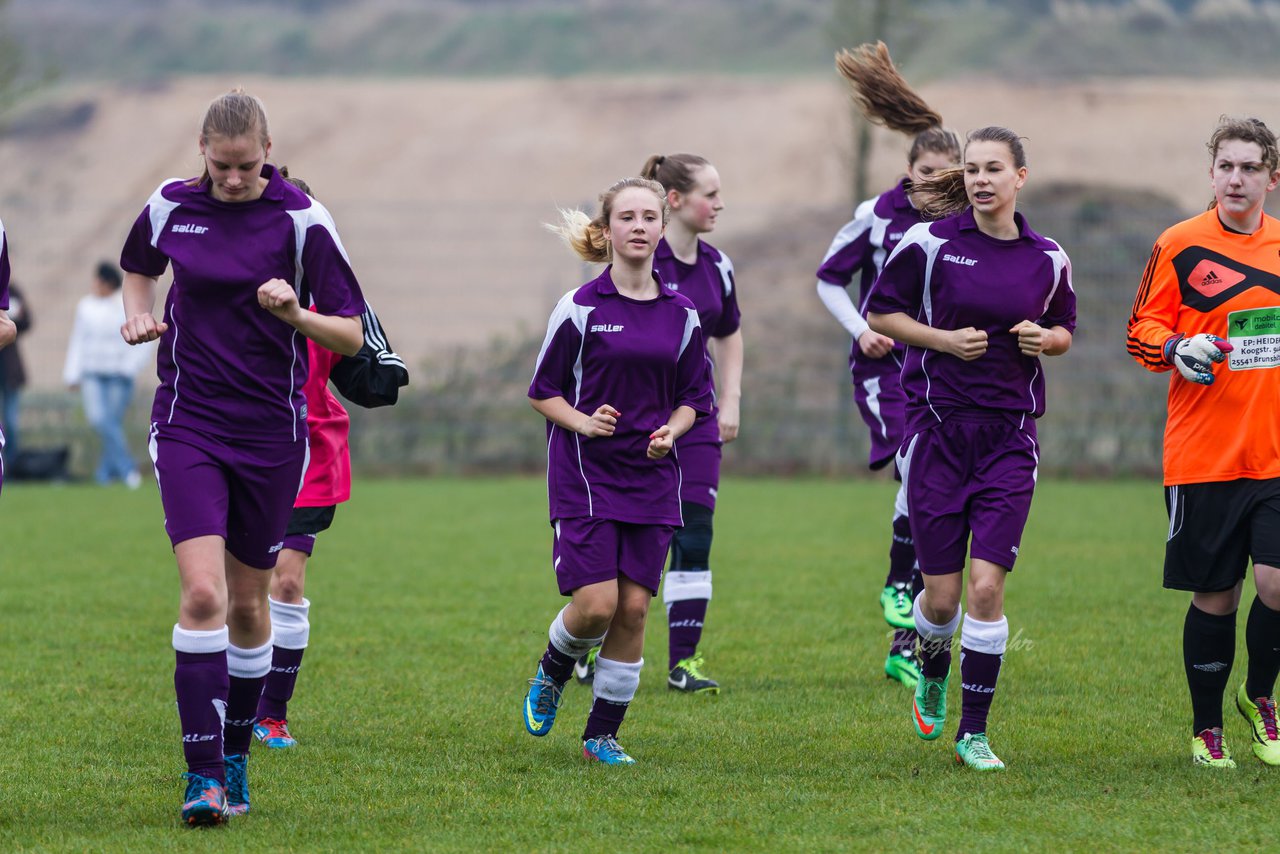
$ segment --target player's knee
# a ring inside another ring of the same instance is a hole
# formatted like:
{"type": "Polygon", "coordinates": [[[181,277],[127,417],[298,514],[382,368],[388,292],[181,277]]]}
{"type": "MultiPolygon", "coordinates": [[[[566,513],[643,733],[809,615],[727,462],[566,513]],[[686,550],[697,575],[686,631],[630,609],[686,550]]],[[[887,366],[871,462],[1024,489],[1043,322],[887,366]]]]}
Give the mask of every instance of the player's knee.
{"type": "Polygon", "coordinates": [[[256,597],[246,597],[232,600],[228,605],[227,614],[227,623],[233,630],[241,632],[255,632],[265,623],[269,624],[269,610],[265,600],[260,600],[256,597]]]}
{"type": "Polygon", "coordinates": [[[619,602],[616,613],[613,618],[612,625],[621,627],[625,630],[631,632],[643,632],[649,608],[650,598],[631,597],[619,602]]]}
{"type": "Polygon", "coordinates": [[[673,537],[671,571],[695,571],[709,569],[709,559],[713,535],[713,510],[703,505],[686,502],[681,505],[685,526],[676,530],[673,537]]]}
{"type": "Polygon", "coordinates": [[[617,596],[595,595],[591,596],[575,597],[573,605],[577,618],[575,622],[588,627],[582,636],[595,636],[603,634],[613,619],[617,608],[617,596]]]}
{"type": "Polygon", "coordinates": [[[277,601],[289,604],[301,604],[304,594],[304,577],[302,573],[282,564],[278,564],[272,579],[270,596],[277,601]]]}
{"type": "Polygon", "coordinates": [[[198,582],[183,586],[180,607],[183,616],[189,620],[199,624],[218,618],[226,612],[227,604],[225,593],[213,582],[204,583],[198,582]]]}

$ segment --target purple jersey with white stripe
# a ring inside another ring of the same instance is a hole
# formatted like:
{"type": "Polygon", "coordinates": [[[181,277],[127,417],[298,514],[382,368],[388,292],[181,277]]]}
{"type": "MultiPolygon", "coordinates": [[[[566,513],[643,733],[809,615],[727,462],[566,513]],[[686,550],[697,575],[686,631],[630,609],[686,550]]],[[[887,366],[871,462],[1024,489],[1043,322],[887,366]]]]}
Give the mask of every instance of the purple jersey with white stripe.
{"type": "MultiPolygon", "coordinates": [[[[911,203],[907,194],[909,179],[905,178],[894,187],[877,197],[864,202],[857,207],[853,219],[841,228],[833,239],[817,272],[817,279],[848,289],[856,275],[860,277],[859,296],[856,302],[860,313],[865,316],[866,302],[875,281],[892,251],[910,228],[922,221],[921,215],[911,203]]],[[[857,384],[862,373],[872,377],[898,373],[904,352],[904,346],[898,343],[890,355],[880,359],[873,359],[863,355],[855,339],[852,343],[849,360],[857,384]]]]}
{"type": "Polygon", "coordinates": [[[357,316],[365,309],[363,297],[329,213],[322,205],[281,178],[275,167],[265,165],[262,174],[269,182],[258,200],[230,204],[211,197],[209,181],[193,186],[180,180],[167,181],[155,191],[130,232],[120,258],[125,271],[158,278],[172,262],[173,280],[163,314],[168,328],[161,338],[157,361],[159,383],[152,412],[152,422],[185,426],[219,436],[294,439],[305,435],[306,411],[303,387],[308,371],[307,342],[302,334],[258,305],[257,288],[274,277],[293,283],[302,306],[314,305],[322,315],[357,316]]]}
{"type": "MultiPolygon", "coordinates": [[[[697,258],[691,266],[676,258],[665,238],[659,242],[654,258],[654,268],[664,283],[691,301],[697,309],[706,346],[711,339],[728,337],[740,329],[741,319],[737,296],[734,268],[728,256],[702,240],[697,241],[697,258]]],[[[686,487],[683,491],[683,499],[714,508],[719,482],[722,443],[719,436],[718,407],[713,405],[710,418],[702,418],[678,441],[683,454],[681,462],[686,487]]],[[[709,373],[714,377],[714,370],[709,351],[703,347],[709,373]]]]}
{"type": "Polygon", "coordinates": [[[656,461],[646,456],[651,431],[666,423],[674,409],[685,404],[704,416],[712,409],[712,389],[697,310],[689,300],[661,284],[658,298],[641,302],[620,295],[611,279],[611,265],[596,279],[563,296],[552,313],[528,394],[534,401],[561,397],[587,416],[606,403],[621,412],[613,436],[588,438],[548,422],[548,485],[551,519],[595,516],[628,523],[681,525],[680,498],[681,474],[676,452],[656,461]]]}
{"type": "Polygon", "coordinates": [[[971,208],[945,220],[913,226],[891,254],[868,299],[865,309],[876,314],[902,313],[932,328],[951,330],[971,327],[988,332],[988,350],[972,362],[931,349],[907,347],[901,382],[907,394],[907,431],[913,434],[941,421],[955,409],[990,409],[1037,417],[1044,413],[1044,378],[1039,359],[1021,354],[1011,327],[1028,318],[1045,327],[1061,326],[1074,332],[1076,321],[1076,300],[1071,284],[1070,260],[1057,243],[1032,231],[1021,214],[1014,214],[1020,236],[1010,240],[995,239],[979,230],[971,208]]]}

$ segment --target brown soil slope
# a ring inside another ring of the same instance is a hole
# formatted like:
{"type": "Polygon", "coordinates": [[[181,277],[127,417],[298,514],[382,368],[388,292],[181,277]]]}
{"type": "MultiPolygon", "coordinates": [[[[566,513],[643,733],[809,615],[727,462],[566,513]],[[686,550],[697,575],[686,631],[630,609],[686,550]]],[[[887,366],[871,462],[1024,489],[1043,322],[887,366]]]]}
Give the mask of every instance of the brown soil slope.
{"type": "MultiPolygon", "coordinates": [[[[731,79],[404,81],[184,79],[145,90],[106,85],[58,94],[58,104],[92,103],[89,120],[0,138],[0,215],[9,233],[15,279],[25,285],[39,322],[23,345],[36,386],[56,386],[73,309],[98,258],[113,258],[150,192],[165,178],[197,174],[196,130],[207,99],[239,82],[264,97],[271,116],[275,159],[307,179],[333,213],[356,269],[401,353],[415,362],[447,348],[540,328],[557,295],[583,281],[586,270],[540,226],[561,206],[590,205],[600,188],[636,170],[650,152],[688,150],[708,155],[721,170],[728,207],[714,241],[733,243],[813,220],[813,211],[833,211],[829,227],[780,242],[792,256],[770,265],[771,281],[739,269],[747,328],[779,312],[822,313],[811,291],[812,272],[849,205],[849,121],[845,91],[832,79],[731,79]]],[[[1201,209],[1209,194],[1203,142],[1219,113],[1251,113],[1280,123],[1280,90],[1259,82],[1143,80],[1050,86],[959,80],[925,86],[924,93],[957,129],[1004,123],[1027,136],[1032,181],[1078,181],[1157,190],[1175,198],[1188,209],[1201,209]]],[[[873,164],[877,184],[887,185],[900,173],[905,145],[899,137],[881,131],[873,164]]]]}

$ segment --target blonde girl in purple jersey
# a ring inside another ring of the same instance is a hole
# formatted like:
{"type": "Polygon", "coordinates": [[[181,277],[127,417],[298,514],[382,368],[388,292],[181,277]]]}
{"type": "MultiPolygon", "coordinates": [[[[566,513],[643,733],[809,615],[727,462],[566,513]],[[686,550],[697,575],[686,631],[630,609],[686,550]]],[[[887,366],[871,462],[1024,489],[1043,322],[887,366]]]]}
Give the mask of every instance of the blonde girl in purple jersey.
{"type": "Polygon", "coordinates": [[[236,89],[209,104],[198,140],[205,172],[194,181],[170,180],[157,189],[131,231],[123,252],[125,321],[120,333],[130,345],[159,339],[159,385],[153,409],[150,448],[181,583],[178,623],[173,628],[176,691],[188,771],[181,817],[189,825],[215,824],[249,810],[247,759],[258,702],[273,652],[267,590],[307,459],[305,398],[306,338],[338,353],[353,354],[361,348],[363,299],[327,211],[285,181],[267,161],[272,146],[265,111],[259,99],[236,89]],[[157,280],[172,264],[173,278],[162,320],[153,315],[157,280]],[[319,313],[301,307],[311,300],[319,313]]]}
{"type": "Polygon", "coordinates": [[[569,212],[560,231],[583,261],[609,264],[599,277],[565,295],[553,311],[529,391],[531,405],[547,420],[549,517],[554,529],[553,565],[560,593],[572,599],[551,623],[547,645],[523,704],[525,730],[537,737],[549,734],[575,661],[597,644],[592,707],[582,736],[584,756],[612,766],[635,762],[617,743],[617,734],[640,680],[645,623],[651,598],[656,594],[673,531],[681,525],[681,470],[675,443],[712,407],[712,394],[697,310],[689,300],[664,285],[654,270],[654,255],[666,223],[667,209],[662,186],[640,177],[619,180],[601,196],[601,212],[593,221],[580,212],[569,212]]]}
{"type": "Polygon", "coordinates": [[[907,436],[897,456],[908,498],[911,528],[925,585],[914,606],[916,628],[922,638],[921,672],[912,706],[913,724],[921,739],[937,739],[944,726],[952,637],[959,625],[962,592],[966,611],[961,632],[962,713],[955,746],[955,761],[980,772],[1004,769],[987,738],[987,720],[1009,633],[1003,610],[1004,580],[1015,565],[1039,467],[1035,421],[1044,411],[1044,376],[1039,357],[1064,354],[1070,347],[1076,321],[1069,260],[1058,244],[1033,232],[1014,206],[1028,173],[1021,139],[1007,128],[987,127],[968,134],[961,169],[942,171],[922,189],[924,213],[947,218],[913,226],[887,261],[866,304],[871,328],[907,345],[901,379],[907,395],[907,436]],[[967,583],[963,573],[966,556],[970,559],[967,583]]]}
{"type": "MultiPolygon", "coordinates": [[[[654,254],[654,268],[665,285],[687,297],[697,308],[706,344],[705,359],[718,375],[714,417],[700,420],[679,442],[683,526],[675,531],[663,588],[669,631],[668,689],[692,694],[719,694],[720,686],[703,672],[703,658],[698,649],[712,592],[712,577],[709,560],[723,446],[738,436],[743,356],[743,345],[734,268],[728,256],[700,238],[714,230],[718,216],[724,208],[719,173],[706,158],[692,154],[651,155],[639,175],[663,186],[671,218],[654,254]]],[[[594,649],[574,667],[580,683],[592,681],[594,649]]]]}
{"type": "MultiPolygon", "coordinates": [[[[836,67],[850,83],[854,99],[868,119],[913,137],[907,160],[907,175],[893,188],[857,206],[853,219],[836,234],[817,273],[817,291],[824,304],[853,338],[849,357],[855,401],[870,434],[869,467],[875,471],[891,463],[905,433],[905,397],[900,380],[903,346],[869,328],[862,309],[887,258],[906,232],[924,219],[918,206],[918,188],[936,173],[959,164],[960,146],[956,133],[941,127],[941,117],[911,89],[895,68],[883,42],[837,54],[836,67]],[[860,277],[860,294],[856,306],[849,290],[855,276],[860,277]]],[[[895,500],[888,573],[879,591],[879,602],[886,622],[895,629],[884,665],[885,676],[913,688],[919,678],[912,600],[922,589],[909,522],[905,487],[900,487],[895,500]]]]}

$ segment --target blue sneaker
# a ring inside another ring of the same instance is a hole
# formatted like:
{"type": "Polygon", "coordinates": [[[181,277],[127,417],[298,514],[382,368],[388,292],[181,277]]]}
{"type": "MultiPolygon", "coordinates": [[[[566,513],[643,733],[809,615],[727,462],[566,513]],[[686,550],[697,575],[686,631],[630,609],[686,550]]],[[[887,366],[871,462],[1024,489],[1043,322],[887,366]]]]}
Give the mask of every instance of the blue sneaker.
{"type": "Polygon", "coordinates": [[[223,784],[217,780],[188,772],[184,774],[187,784],[180,818],[185,824],[193,826],[206,826],[220,824],[225,820],[227,813],[226,793],[223,784]]]}
{"type": "Polygon", "coordinates": [[[544,736],[551,731],[562,697],[563,686],[544,674],[540,663],[535,677],[529,680],[530,686],[524,701],[524,722],[527,730],[531,735],[539,737],[544,736]]]}
{"type": "Polygon", "coordinates": [[[626,753],[616,741],[614,736],[607,735],[585,740],[583,744],[583,754],[588,759],[608,765],[628,765],[635,764],[636,760],[626,753]]]}
{"type": "Polygon", "coordinates": [[[247,767],[248,753],[224,757],[226,780],[226,816],[235,816],[247,814],[250,808],[248,783],[247,778],[247,767]]]}

